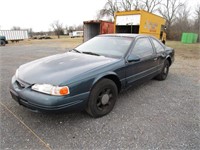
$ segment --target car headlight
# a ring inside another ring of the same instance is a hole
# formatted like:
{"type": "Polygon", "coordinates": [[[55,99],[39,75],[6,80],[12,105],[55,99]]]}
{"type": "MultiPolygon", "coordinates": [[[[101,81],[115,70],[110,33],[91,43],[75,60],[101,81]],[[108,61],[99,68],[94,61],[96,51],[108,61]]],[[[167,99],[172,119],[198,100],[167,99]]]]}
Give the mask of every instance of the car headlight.
{"type": "Polygon", "coordinates": [[[70,92],[68,86],[62,86],[62,87],[50,85],[51,84],[35,84],[30,88],[33,90],[43,93],[51,95],[58,95],[56,96],[68,95],[70,92]]]}

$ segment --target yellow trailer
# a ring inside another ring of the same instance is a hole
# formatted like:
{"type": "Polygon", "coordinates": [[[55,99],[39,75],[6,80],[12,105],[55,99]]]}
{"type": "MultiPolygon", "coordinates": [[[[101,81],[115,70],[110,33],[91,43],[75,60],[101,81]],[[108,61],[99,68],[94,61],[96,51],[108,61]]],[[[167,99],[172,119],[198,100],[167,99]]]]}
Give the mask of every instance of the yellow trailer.
{"type": "Polygon", "coordinates": [[[131,11],[127,11],[117,12],[115,13],[114,26],[114,33],[131,33],[142,34],[146,34],[154,36],[159,39],[164,43],[165,43],[166,39],[165,24],[166,20],[163,18],[159,16],[148,12],[143,10],[135,10],[131,11]]]}

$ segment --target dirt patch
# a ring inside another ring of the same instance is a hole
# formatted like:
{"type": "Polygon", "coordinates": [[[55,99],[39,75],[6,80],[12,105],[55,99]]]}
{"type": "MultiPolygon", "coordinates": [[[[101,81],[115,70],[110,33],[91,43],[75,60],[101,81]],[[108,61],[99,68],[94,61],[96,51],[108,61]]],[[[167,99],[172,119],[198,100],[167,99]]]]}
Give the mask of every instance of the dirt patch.
{"type": "Polygon", "coordinates": [[[194,77],[194,81],[195,79],[196,83],[200,83],[200,45],[199,43],[193,44],[184,44],[180,42],[174,41],[168,41],[167,44],[167,46],[173,47],[175,50],[175,61],[171,68],[172,69],[176,72],[189,77],[194,77]]]}

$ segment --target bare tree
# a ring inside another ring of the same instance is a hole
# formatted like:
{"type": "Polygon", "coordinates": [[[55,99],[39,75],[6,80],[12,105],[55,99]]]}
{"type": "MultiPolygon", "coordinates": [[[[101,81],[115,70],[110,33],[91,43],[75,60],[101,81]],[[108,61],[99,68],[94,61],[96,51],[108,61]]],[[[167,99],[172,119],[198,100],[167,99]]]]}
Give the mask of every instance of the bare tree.
{"type": "Polygon", "coordinates": [[[134,10],[143,9],[149,12],[155,12],[160,4],[161,4],[161,0],[122,0],[121,5],[122,10],[128,11],[130,10],[134,10]]]}
{"type": "Polygon", "coordinates": [[[152,13],[153,12],[157,11],[158,6],[161,4],[161,0],[141,0],[141,5],[142,9],[146,10],[147,11],[152,13]]]}
{"type": "Polygon", "coordinates": [[[115,12],[119,10],[119,7],[116,1],[117,0],[108,0],[104,6],[104,8],[100,10],[99,14],[100,18],[105,16],[112,17],[113,20],[114,18],[115,12]]]}
{"type": "Polygon", "coordinates": [[[132,10],[133,0],[122,0],[121,5],[122,9],[126,11],[128,11],[132,10]]]}
{"type": "Polygon", "coordinates": [[[125,11],[136,10],[143,9],[149,12],[153,12],[157,10],[157,8],[159,5],[161,1],[162,0],[108,0],[105,5],[103,9],[101,9],[99,13],[97,15],[97,19],[99,19],[105,16],[113,17],[111,18],[114,19],[114,15],[116,11],[125,11]]]}
{"type": "Polygon", "coordinates": [[[68,31],[69,33],[75,31],[75,24],[74,26],[70,26],[68,27],[68,31]]]}
{"type": "Polygon", "coordinates": [[[77,26],[76,25],[75,30],[79,31],[83,31],[83,24],[81,24],[77,26]]]}
{"type": "Polygon", "coordinates": [[[139,0],[134,0],[133,5],[132,3],[133,10],[137,10],[142,9],[142,5],[140,4],[139,0]]]}
{"type": "Polygon", "coordinates": [[[185,4],[183,4],[183,8],[182,6],[178,13],[178,17],[177,17],[176,21],[179,25],[181,30],[182,30],[185,31],[183,30],[189,31],[190,29],[191,24],[189,18],[191,14],[190,13],[190,9],[186,7],[188,6],[185,4]]]}
{"type": "Polygon", "coordinates": [[[171,25],[170,29],[173,34],[171,36],[172,39],[175,40],[180,40],[183,32],[191,32],[193,31],[192,27],[192,23],[193,21],[189,19],[190,13],[190,9],[186,7],[188,6],[185,4],[184,3],[183,7],[181,7],[177,13],[177,15],[176,19],[172,25],[171,25]]]}
{"type": "Polygon", "coordinates": [[[195,16],[194,29],[195,32],[198,33],[198,38],[199,40],[198,41],[200,42],[200,5],[199,3],[196,7],[195,12],[195,16]]]}
{"type": "Polygon", "coordinates": [[[166,19],[167,31],[167,36],[169,39],[170,35],[170,29],[176,18],[178,13],[177,13],[179,9],[183,6],[183,3],[180,2],[180,0],[166,0],[163,2],[162,0],[162,7],[159,8],[159,13],[166,19]]]}
{"type": "Polygon", "coordinates": [[[105,5],[103,9],[100,10],[97,15],[97,19],[99,19],[105,16],[113,18],[112,19],[113,21],[115,13],[115,12],[120,11],[125,11],[136,10],[142,8],[139,6],[141,6],[139,2],[139,0],[108,0],[105,5]]]}
{"type": "Polygon", "coordinates": [[[57,20],[58,21],[54,21],[51,25],[52,29],[53,28],[55,35],[59,36],[57,37],[60,38],[60,35],[63,34],[63,27],[62,23],[61,23],[57,20]]]}

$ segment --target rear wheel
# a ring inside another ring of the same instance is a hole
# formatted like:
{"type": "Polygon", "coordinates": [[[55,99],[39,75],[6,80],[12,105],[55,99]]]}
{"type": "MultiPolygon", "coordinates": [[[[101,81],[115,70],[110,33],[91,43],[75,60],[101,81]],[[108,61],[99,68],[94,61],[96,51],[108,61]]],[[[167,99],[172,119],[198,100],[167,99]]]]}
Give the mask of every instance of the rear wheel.
{"type": "Polygon", "coordinates": [[[86,110],[90,115],[96,118],[99,117],[103,116],[109,113],[113,108],[117,99],[118,92],[116,84],[111,80],[107,79],[102,79],[94,86],[91,92],[88,103],[86,110]]]}
{"type": "Polygon", "coordinates": [[[156,75],[156,79],[161,81],[166,79],[169,71],[169,62],[167,59],[164,63],[164,65],[161,72],[157,77],[156,75]]]}
{"type": "Polygon", "coordinates": [[[162,42],[165,46],[166,41],[164,40],[162,42]]]}

